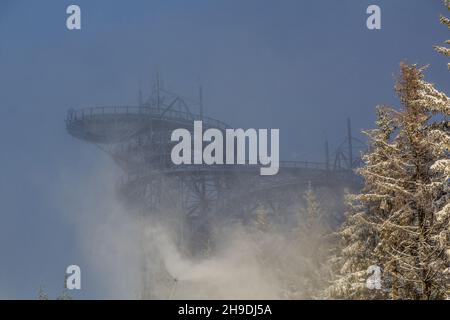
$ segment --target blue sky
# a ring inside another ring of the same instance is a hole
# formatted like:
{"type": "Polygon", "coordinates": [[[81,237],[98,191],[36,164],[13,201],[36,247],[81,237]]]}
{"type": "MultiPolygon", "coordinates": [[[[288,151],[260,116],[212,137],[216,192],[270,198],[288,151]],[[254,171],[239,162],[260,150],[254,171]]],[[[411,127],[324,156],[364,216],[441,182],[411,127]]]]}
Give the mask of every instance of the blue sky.
{"type": "Polygon", "coordinates": [[[399,106],[393,91],[394,77],[402,60],[422,65],[431,64],[425,77],[443,91],[450,92],[450,82],[445,59],[434,52],[432,46],[449,38],[448,30],[438,22],[439,13],[447,13],[440,0],[340,0],[313,0],[149,1],[63,1],[59,0],[37,1],[1,0],[0,5],[0,204],[0,298],[34,298],[41,285],[53,296],[62,288],[65,267],[73,263],[81,265],[86,286],[75,297],[95,298],[111,296],[100,269],[91,267],[82,239],[86,234],[78,220],[67,217],[102,200],[82,192],[101,188],[104,195],[113,189],[103,185],[104,180],[94,178],[100,167],[114,167],[109,159],[94,147],[76,140],[65,132],[64,119],[68,108],[84,106],[136,104],[139,85],[146,91],[157,70],[162,73],[165,86],[188,96],[195,96],[199,83],[203,86],[207,114],[237,127],[280,128],[282,159],[322,160],[325,136],[335,146],[345,136],[345,119],[351,115],[355,130],[373,127],[376,104],[399,106]],[[82,31],[68,31],[65,26],[66,7],[74,2],[82,8],[82,31]],[[369,4],[378,4],[382,10],[382,30],[370,31],[365,27],[366,9],[369,4]],[[81,205],[76,196],[90,199],[81,205]]]}

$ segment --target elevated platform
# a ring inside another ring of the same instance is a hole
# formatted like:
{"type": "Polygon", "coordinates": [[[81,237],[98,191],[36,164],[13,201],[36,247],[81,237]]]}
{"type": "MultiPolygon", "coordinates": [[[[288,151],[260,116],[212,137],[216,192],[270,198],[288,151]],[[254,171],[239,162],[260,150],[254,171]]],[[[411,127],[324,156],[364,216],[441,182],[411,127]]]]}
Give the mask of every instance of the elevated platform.
{"type": "Polygon", "coordinates": [[[121,185],[132,187],[145,184],[145,181],[151,180],[153,176],[163,174],[169,177],[177,177],[181,179],[187,179],[200,176],[208,180],[226,176],[235,180],[246,181],[243,194],[255,193],[260,189],[269,190],[296,187],[310,183],[316,186],[327,186],[331,187],[342,186],[352,189],[360,188],[361,180],[351,171],[339,168],[330,168],[330,164],[325,163],[302,161],[280,161],[280,171],[275,177],[261,177],[259,174],[261,165],[173,165],[170,160],[170,150],[172,145],[170,141],[170,133],[177,128],[193,129],[193,121],[202,119],[204,128],[216,128],[223,130],[231,127],[219,120],[194,114],[188,111],[172,110],[170,105],[165,107],[137,106],[88,107],[77,110],[69,110],[66,120],[67,131],[76,138],[101,146],[102,150],[107,151],[124,170],[126,174],[126,178],[121,185]]]}
{"type": "Polygon", "coordinates": [[[77,138],[88,142],[106,144],[120,143],[126,141],[139,134],[154,127],[163,128],[170,130],[178,128],[183,128],[190,129],[193,125],[193,121],[202,119],[204,128],[216,128],[222,130],[230,127],[224,123],[218,120],[193,114],[189,112],[154,107],[140,106],[110,106],[108,107],[89,107],[76,110],[70,109],[67,114],[66,123],[67,131],[73,136],[77,138]]]}
{"type": "MultiPolygon", "coordinates": [[[[111,106],[107,107],[89,107],[76,110],[70,109],[65,120],[67,131],[75,138],[99,145],[122,145],[114,150],[108,149],[109,153],[115,158],[121,153],[120,159],[123,163],[123,153],[136,153],[147,145],[139,142],[139,137],[149,135],[153,138],[159,134],[159,139],[152,139],[151,145],[170,145],[170,131],[181,127],[192,131],[194,120],[202,120],[204,128],[216,128],[223,130],[231,127],[224,122],[208,117],[197,115],[189,112],[145,106],[111,106]],[[125,143],[127,148],[122,147],[125,143]]],[[[184,165],[174,166],[169,162],[170,153],[165,146],[162,152],[158,152],[158,159],[164,158],[164,166],[156,166],[160,171],[170,175],[183,175],[195,172],[225,173],[230,172],[253,173],[259,172],[261,165],[184,165]]],[[[294,173],[307,170],[322,176],[335,176],[341,180],[349,175],[342,170],[330,170],[326,163],[302,161],[280,161],[280,172],[285,173],[294,173]]],[[[141,175],[148,170],[140,170],[141,175]]]]}
{"type": "Polygon", "coordinates": [[[118,184],[119,193],[124,201],[144,214],[165,216],[171,212],[176,212],[176,216],[189,231],[190,237],[198,244],[192,247],[200,247],[204,240],[202,235],[207,235],[212,219],[235,219],[244,221],[251,218],[260,207],[266,210],[274,217],[287,217],[294,214],[305,189],[310,185],[334,200],[324,202],[332,208],[341,205],[344,189],[355,190],[361,188],[361,179],[353,172],[358,160],[353,151],[357,142],[351,135],[350,124],[348,122],[348,137],[331,156],[326,145],[326,159],[324,163],[301,161],[280,161],[279,174],[272,176],[260,176],[261,165],[173,165],[170,155],[174,143],[169,140],[174,129],[181,128],[193,131],[194,121],[201,120],[204,128],[216,128],[223,131],[232,127],[221,121],[203,115],[202,102],[193,103],[182,97],[160,88],[158,84],[151,97],[146,102],[140,101],[140,106],[119,106],[89,107],[76,110],[70,109],[65,120],[68,133],[76,138],[96,145],[103,151],[108,153],[123,170],[125,176],[118,184]],[[198,107],[200,112],[196,114],[190,111],[198,107]]]}

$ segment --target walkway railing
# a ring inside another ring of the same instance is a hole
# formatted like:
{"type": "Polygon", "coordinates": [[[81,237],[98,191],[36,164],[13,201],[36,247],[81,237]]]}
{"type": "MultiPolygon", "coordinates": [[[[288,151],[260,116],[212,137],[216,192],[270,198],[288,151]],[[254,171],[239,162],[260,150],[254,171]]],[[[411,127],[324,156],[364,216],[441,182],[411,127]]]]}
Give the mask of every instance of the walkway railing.
{"type": "Polygon", "coordinates": [[[133,115],[136,116],[142,115],[143,116],[149,116],[156,119],[160,119],[190,121],[202,120],[208,126],[220,129],[225,129],[230,127],[223,122],[209,117],[194,114],[187,112],[177,110],[152,107],[126,106],[107,106],[101,107],[88,107],[76,110],[70,109],[67,114],[66,123],[70,124],[75,121],[96,118],[100,116],[114,115],[121,116],[133,115]]]}

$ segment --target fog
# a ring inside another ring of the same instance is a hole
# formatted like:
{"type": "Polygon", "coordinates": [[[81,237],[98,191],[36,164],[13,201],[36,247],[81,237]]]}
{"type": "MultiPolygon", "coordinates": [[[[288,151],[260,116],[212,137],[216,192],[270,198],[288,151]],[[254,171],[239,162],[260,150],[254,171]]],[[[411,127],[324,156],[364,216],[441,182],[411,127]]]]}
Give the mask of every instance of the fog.
{"type": "MultiPolygon", "coordinates": [[[[193,255],[180,241],[179,224],[183,219],[182,213],[178,212],[178,219],[173,219],[174,213],[162,209],[163,215],[156,216],[148,211],[144,217],[135,210],[127,207],[119,199],[117,183],[120,179],[118,168],[111,164],[99,162],[93,171],[95,175],[62,176],[59,185],[66,185],[62,182],[68,178],[71,182],[70,188],[61,188],[54,193],[57,198],[63,200],[59,204],[77,231],[76,236],[80,251],[86,258],[85,262],[89,267],[89,273],[96,274],[96,281],[105,287],[108,298],[134,299],[138,298],[153,299],[268,299],[309,298],[309,292],[302,292],[302,288],[309,288],[308,275],[311,271],[311,247],[319,252],[317,240],[308,238],[299,231],[298,226],[277,225],[268,219],[261,223],[257,215],[251,223],[225,221],[212,227],[211,238],[213,244],[200,255],[193,255]]],[[[296,219],[301,223],[304,212],[303,194],[299,194],[299,201],[296,219]]]]}
{"type": "MultiPolygon", "coordinates": [[[[69,293],[75,298],[132,298],[142,296],[142,266],[146,265],[148,277],[161,279],[157,286],[144,294],[152,298],[214,297],[221,298],[292,298],[302,297],[302,290],[294,294],[289,282],[302,283],[305,278],[289,280],[309,270],[303,258],[311,245],[306,240],[292,241],[295,232],[277,226],[269,232],[262,233],[249,224],[223,223],[214,230],[215,248],[208,256],[190,257],[180,246],[178,236],[181,220],[169,205],[163,218],[152,219],[149,213],[145,219],[118,196],[117,183],[124,177],[121,169],[101,150],[67,134],[64,121],[68,108],[101,105],[137,105],[139,87],[147,96],[156,71],[161,73],[165,87],[189,97],[196,98],[199,84],[203,86],[206,114],[238,128],[280,128],[280,160],[324,161],[324,141],[329,140],[331,152],[345,139],[345,119],[351,116],[355,135],[363,128],[373,127],[376,104],[397,104],[393,91],[393,76],[401,60],[431,65],[427,72],[427,80],[440,84],[439,89],[449,92],[445,59],[433,52],[432,47],[447,37],[447,30],[437,22],[443,7],[440,0],[414,0],[378,1],[383,11],[383,29],[374,33],[365,27],[366,9],[372,1],[271,1],[132,1],[76,1],[82,9],[82,31],[74,32],[65,29],[66,7],[74,1],[57,0],[39,1],[2,0],[0,6],[0,234],[0,297],[35,299],[41,286],[53,298],[61,292],[67,265],[78,264],[82,271],[82,290],[69,293]],[[267,265],[264,258],[274,256],[267,265]],[[298,270],[291,277],[289,270],[298,270]],[[282,268],[275,261],[283,262],[282,268]]],[[[319,199],[328,212],[329,200],[319,199]]],[[[290,208],[291,214],[301,209],[297,208],[290,208]]]]}

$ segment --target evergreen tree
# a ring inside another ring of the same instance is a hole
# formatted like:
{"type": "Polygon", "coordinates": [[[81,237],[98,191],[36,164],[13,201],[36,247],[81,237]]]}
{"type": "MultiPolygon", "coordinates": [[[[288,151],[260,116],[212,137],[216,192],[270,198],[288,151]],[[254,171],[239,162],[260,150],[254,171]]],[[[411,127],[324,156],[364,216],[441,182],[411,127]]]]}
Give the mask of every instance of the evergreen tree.
{"type": "MultiPolygon", "coordinates": [[[[441,46],[435,46],[435,50],[440,53],[446,56],[450,56],[450,48],[441,46]]],[[[446,17],[441,15],[440,20],[441,23],[449,28],[450,28],[450,19],[446,17]]],[[[450,10],[450,2],[449,0],[445,0],[444,3],[448,10],[450,10]]],[[[444,43],[448,45],[450,44],[450,40],[446,40],[444,43]]],[[[448,63],[448,67],[450,70],[450,63],[448,63]]]]}
{"type": "Polygon", "coordinates": [[[257,209],[255,213],[254,226],[256,230],[256,231],[265,233],[272,229],[272,225],[270,221],[269,220],[267,210],[265,210],[265,209],[261,207],[257,209]]]}
{"type": "MultiPolygon", "coordinates": [[[[360,195],[346,195],[347,210],[345,223],[335,235],[338,243],[330,260],[333,275],[331,284],[324,294],[325,298],[342,299],[375,299],[386,298],[385,291],[371,290],[366,286],[367,274],[369,267],[380,263],[374,253],[378,240],[378,234],[376,226],[378,215],[374,214],[375,210],[382,210],[385,206],[386,196],[380,192],[375,184],[371,183],[371,179],[366,179],[364,188],[360,195]]],[[[378,175],[383,174],[391,161],[389,148],[389,141],[395,127],[392,121],[393,111],[386,107],[379,107],[377,111],[377,129],[365,132],[369,137],[369,151],[364,157],[365,164],[373,173],[378,175]]],[[[361,174],[365,177],[365,173],[361,170],[361,174]]]]}
{"type": "Polygon", "coordinates": [[[403,107],[399,113],[387,107],[379,109],[377,129],[368,132],[370,144],[370,150],[363,158],[365,164],[359,171],[365,181],[365,186],[361,194],[356,195],[346,223],[340,232],[344,248],[335,260],[341,267],[335,279],[327,292],[329,296],[341,298],[371,298],[374,294],[363,287],[361,279],[366,267],[373,265],[380,266],[383,272],[384,290],[377,291],[374,295],[396,299],[440,299],[449,298],[449,225],[450,211],[448,183],[450,176],[450,165],[449,154],[450,146],[449,125],[447,118],[450,113],[450,101],[446,95],[436,90],[433,85],[423,80],[423,69],[419,69],[414,65],[401,64],[401,74],[395,88],[403,107]]]}
{"type": "Polygon", "coordinates": [[[38,300],[49,300],[48,294],[46,293],[42,287],[39,288],[38,296],[38,300]]]}
{"type": "Polygon", "coordinates": [[[313,188],[309,185],[304,194],[304,205],[300,210],[298,218],[298,226],[295,231],[295,240],[300,248],[304,263],[303,269],[299,278],[301,285],[292,287],[300,287],[298,291],[301,292],[301,298],[312,299],[317,298],[326,285],[326,279],[325,277],[327,264],[326,264],[329,248],[327,235],[328,236],[330,232],[323,219],[323,212],[313,188]]]}

